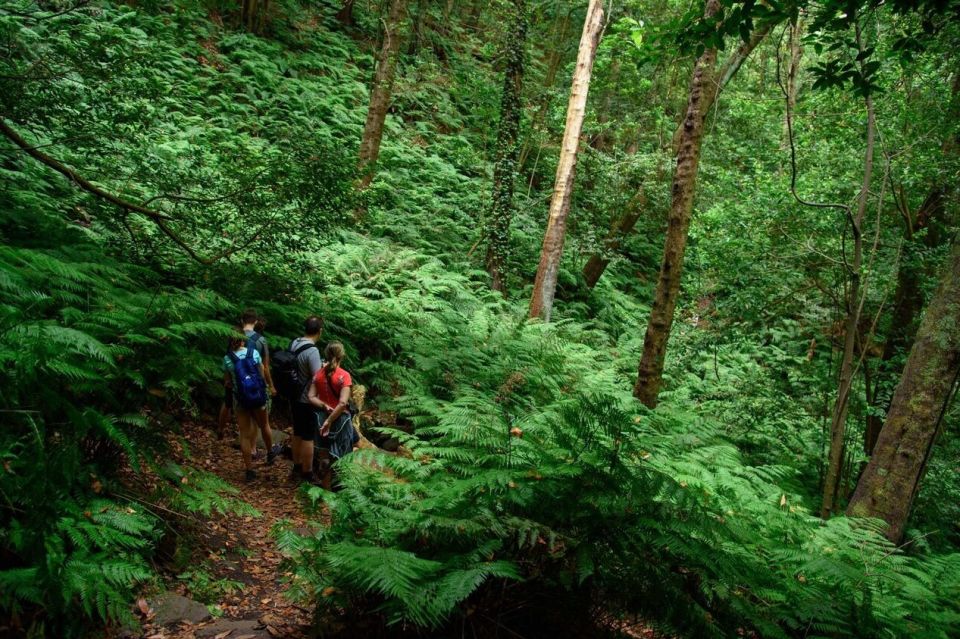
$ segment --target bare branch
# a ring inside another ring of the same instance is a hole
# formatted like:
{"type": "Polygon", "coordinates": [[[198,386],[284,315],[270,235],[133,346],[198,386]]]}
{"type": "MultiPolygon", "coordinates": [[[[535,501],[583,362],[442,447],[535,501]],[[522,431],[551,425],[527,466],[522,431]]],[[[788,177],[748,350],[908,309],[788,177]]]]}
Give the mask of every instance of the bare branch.
{"type": "Polygon", "coordinates": [[[83,177],[74,170],[42,152],[22,138],[4,119],[0,117],[0,132],[25,153],[41,163],[63,175],[81,189],[126,211],[143,215],[154,223],[161,231],[165,235],[195,261],[204,265],[210,265],[251,244],[263,231],[266,225],[263,226],[246,241],[212,257],[204,257],[196,252],[168,223],[169,217],[160,212],[129,201],[106,191],[83,177]]]}

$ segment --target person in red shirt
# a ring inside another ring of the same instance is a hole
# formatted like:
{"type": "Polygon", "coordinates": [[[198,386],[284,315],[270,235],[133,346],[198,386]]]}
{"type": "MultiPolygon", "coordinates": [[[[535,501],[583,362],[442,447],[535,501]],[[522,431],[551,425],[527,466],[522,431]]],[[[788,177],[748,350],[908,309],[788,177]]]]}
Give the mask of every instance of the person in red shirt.
{"type": "Polygon", "coordinates": [[[326,363],[316,374],[309,390],[308,399],[311,404],[318,409],[323,420],[319,434],[320,438],[321,484],[326,489],[330,489],[331,477],[330,458],[337,459],[352,451],[355,438],[349,407],[352,383],[351,374],[339,366],[346,355],[343,345],[339,342],[331,342],[326,346],[324,356],[326,363]]]}

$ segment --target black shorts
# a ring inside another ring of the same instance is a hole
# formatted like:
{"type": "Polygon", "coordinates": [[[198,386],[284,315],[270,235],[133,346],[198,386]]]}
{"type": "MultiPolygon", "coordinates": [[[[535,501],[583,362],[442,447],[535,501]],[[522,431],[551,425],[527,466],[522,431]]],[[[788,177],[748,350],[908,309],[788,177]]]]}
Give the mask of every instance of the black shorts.
{"type": "Polygon", "coordinates": [[[293,429],[294,436],[299,437],[304,440],[311,441],[318,437],[320,421],[317,411],[312,405],[294,401],[292,405],[293,429]]]}

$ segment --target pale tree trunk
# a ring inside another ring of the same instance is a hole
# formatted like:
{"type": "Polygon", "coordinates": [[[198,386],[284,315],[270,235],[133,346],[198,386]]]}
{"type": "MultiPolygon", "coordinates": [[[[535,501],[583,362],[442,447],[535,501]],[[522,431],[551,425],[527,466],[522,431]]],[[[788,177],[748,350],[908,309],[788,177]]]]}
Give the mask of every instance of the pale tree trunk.
{"type": "Polygon", "coordinates": [[[359,153],[360,189],[366,188],[372,181],[375,173],[374,168],[379,155],[386,115],[389,107],[396,65],[397,53],[400,45],[399,26],[404,6],[404,0],[391,0],[390,9],[385,25],[382,44],[378,55],[375,74],[370,94],[370,100],[359,153]]]}
{"type": "Polygon", "coordinates": [[[872,455],[846,510],[849,516],[875,517],[888,522],[887,537],[895,543],[900,540],[945,413],[960,374],[960,287],[960,241],[953,248],[938,289],[931,300],[919,328],[902,376],[872,455]]]}
{"type": "Polygon", "coordinates": [[[491,288],[504,292],[503,271],[509,248],[509,234],[513,211],[513,198],[519,148],[519,135],[522,105],[521,105],[527,23],[525,0],[513,0],[513,23],[505,44],[506,62],[494,167],[492,202],[486,265],[491,278],[491,288]]]}
{"type": "MultiPolygon", "coordinates": [[[[854,357],[858,336],[859,321],[865,295],[861,296],[860,289],[863,247],[862,230],[872,177],[875,134],[875,115],[872,97],[868,94],[865,99],[867,114],[866,144],[863,177],[855,214],[849,217],[853,242],[853,258],[849,266],[849,287],[846,301],[847,311],[845,326],[844,348],[840,366],[839,387],[832,413],[830,431],[830,445],[822,496],[821,516],[828,519],[834,510],[838,495],[845,443],[846,421],[854,374],[854,357]]],[[[861,41],[859,23],[856,23],[856,39],[861,52],[863,48],[861,41]]]]}
{"type": "MultiPolygon", "coordinates": [[[[732,79],[752,52],[772,30],[772,25],[765,25],[753,32],[748,42],[742,42],[738,48],[723,64],[711,89],[705,92],[703,105],[701,109],[704,114],[708,111],[725,87],[732,79]]],[[[606,251],[617,250],[624,236],[629,235],[639,218],[638,211],[632,209],[625,212],[615,225],[617,238],[615,242],[611,242],[613,234],[607,238],[605,245],[606,251]]],[[[588,288],[594,287],[610,261],[598,253],[591,256],[584,268],[583,273],[588,288]]],[[[674,154],[679,152],[683,127],[679,126],[675,131],[673,141],[674,154]]]]}
{"type": "Polygon", "coordinates": [[[533,148],[533,134],[541,130],[548,110],[550,91],[554,84],[562,61],[561,46],[566,36],[570,21],[569,15],[565,15],[551,30],[551,39],[556,45],[547,57],[547,70],[543,83],[544,95],[537,105],[526,140],[522,146],[518,166],[522,168],[526,166],[528,158],[533,148]]]}
{"type": "MultiPolygon", "coordinates": [[[[638,375],[633,394],[647,406],[652,408],[656,406],[661,384],[665,356],[679,290],[688,230],[690,225],[705,117],[704,99],[711,94],[716,95],[713,90],[716,49],[708,47],[696,61],[691,78],[686,114],[681,129],[681,138],[671,190],[671,202],[664,251],[654,300],[646,330],[643,352],[638,368],[638,375]]],[[[719,10],[718,0],[706,0],[705,14],[709,19],[719,10]]]]}
{"type": "Polygon", "coordinates": [[[541,317],[545,322],[550,320],[564,241],[566,224],[574,180],[580,134],[585,115],[587,98],[593,65],[603,26],[603,0],[590,0],[581,37],[568,105],[567,116],[547,225],[529,309],[529,318],[541,317]]]}

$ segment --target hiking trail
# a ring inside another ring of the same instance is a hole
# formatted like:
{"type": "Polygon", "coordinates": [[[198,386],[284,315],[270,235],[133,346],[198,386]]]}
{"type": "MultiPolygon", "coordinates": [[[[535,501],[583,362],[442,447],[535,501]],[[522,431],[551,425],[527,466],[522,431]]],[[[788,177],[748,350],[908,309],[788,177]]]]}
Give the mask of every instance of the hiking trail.
{"type": "MultiPolygon", "coordinates": [[[[178,575],[170,573],[169,594],[142,598],[136,603],[144,623],[139,636],[145,639],[254,639],[306,637],[312,615],[310,610],[285,598],[287,573],[281,567],[282,557],[270,531],[278,520],[287,520],[307,532],[307,522],[297,484],[288,480],[291,461],[279,456],[272,466],[265,465],[262,446],[258,449],[262,455],[253,463],[258,477],[249,483],[244,480],[244,471],[235,435],[217,440],[213,419],[205,416],[200,422],[184,422],[182,437],[190,455],[185,461],[191,465],[216,474],[239,490],[238,497],[260,511],[259,517],[215,514],[200,519],[197,529],[179,543],[189,544],[191,564],[178,575]],[[191,575],[196,575],[191,589],[191,575]]],[[[287,428],[286,421],[270,416],[274,431],[287,428]]]]}

